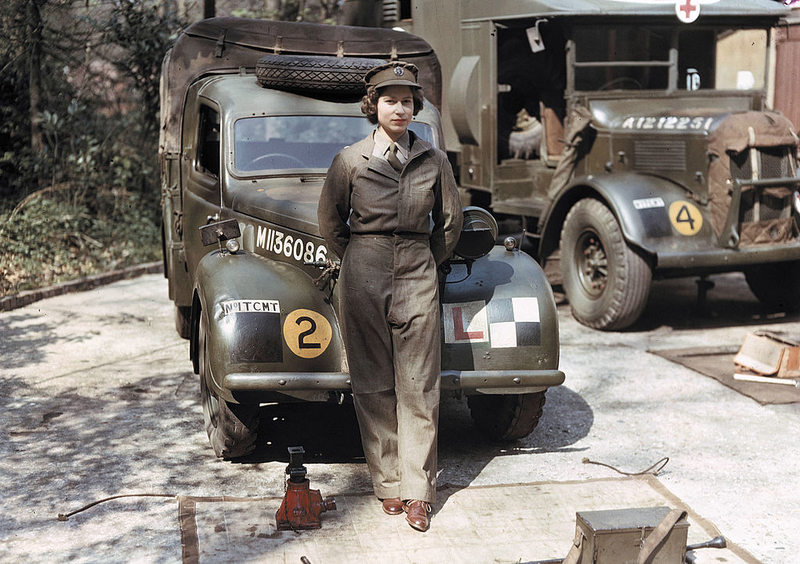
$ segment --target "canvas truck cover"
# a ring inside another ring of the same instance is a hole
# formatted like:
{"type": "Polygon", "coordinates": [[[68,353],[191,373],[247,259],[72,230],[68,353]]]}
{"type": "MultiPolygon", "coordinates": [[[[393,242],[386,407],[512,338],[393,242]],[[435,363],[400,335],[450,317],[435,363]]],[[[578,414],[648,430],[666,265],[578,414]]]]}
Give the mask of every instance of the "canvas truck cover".
{"type": "MultiPolygon", "coordinates": [[[[710,134],[708,140],[708,152],[712,157],[709,166],[709,199],[712,224],[718,237],[722,234],[726,222],[731,201],[732,187],[731,159],[735,156],[741,155],[752,148],[789,147],[791,151],[796,152],[798,145],[798,138],[790,121],[779,113],[741,112],[728,115],[710,134]]],[[[746,224],[742,226],[741,241],[742,246],[764,243],[786,242],[794,237],[796,228],[793,217],[789,217],[757,224],[746,224]],[[775,233],[781,233],[780,237],[776,238],[775,233]]],[[[786,187],[775,187],[767,190],[779,197],[788,197],[793,190],[786,187]]],[[[742,191],[748,191],[753,187],[744,184],[742,191]]]]}
{"type": "Polygon", "coordinates": [[[424,40],[405,32],[388,29],[221,17],[200,21],[185,29],[172,48],[165,56],[162,68],[160,101],[161,105],[159,152],[163,153],[180,152],[181,116],[187,90],[194,81],[206,75],[236,73],[243,67],[253,72],[260,57],[271,54],[302,55],[322,55],[408,61],[414,63],[420,70],[419,82],[423,86],[426,98],[439,108],[441,104],[441,69],[431,46],[424,40]]]}

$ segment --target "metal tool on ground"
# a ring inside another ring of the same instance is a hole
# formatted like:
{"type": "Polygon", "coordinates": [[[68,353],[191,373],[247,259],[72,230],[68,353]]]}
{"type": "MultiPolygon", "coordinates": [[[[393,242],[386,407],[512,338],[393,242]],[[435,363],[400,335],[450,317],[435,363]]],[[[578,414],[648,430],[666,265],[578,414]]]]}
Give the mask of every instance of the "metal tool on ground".
{"type": "Polygon", "coordinates": [[[614,510],[576,512],[576,532],[573,544],[566,558],[539,560],[528,564],[617,564],[624,562],[643,564],[695,564],[696,557],[693,551],[704,548],[727,548],[727,540],[721,535],[708,541],[687,546],[688,524],[685,511],[666,507],[652,507],[614,510]]]}
{"type": "Polygon", "coordinates": [[[721,534],[708,541],[701,543],[687,546],[686,549],[685,564],[696,564],[696,556],[693,551],[702,548],[714,548],[723,549],[727,547],[727,541],[721,534]]]}
{"type": "Polygon", "coordinates": [[[323,512],[337,510],[334,497],[327,497],[323,499],[319,491],[310,489],[310,482],[306,477],[307,471],[303,464],[303,458],[304,450],[302,445],[288,448],[290,459],[285,471],[289,476],[287,483],[285,496],[276,514],[277,530],[321,529],[321,521],[320,517],[323,512]]]}
{"type": "Polygon", "coordinates": [[[544,560],[532,564],[618,564],[622,562],[636,562],[640,564],[684,564],[684,559],[687,548],[686,541],[689,527],[685,511],[666,507],[650,507],[613,510],[576,512],[576,531],[573,544],[564,560],[544,560]]]}

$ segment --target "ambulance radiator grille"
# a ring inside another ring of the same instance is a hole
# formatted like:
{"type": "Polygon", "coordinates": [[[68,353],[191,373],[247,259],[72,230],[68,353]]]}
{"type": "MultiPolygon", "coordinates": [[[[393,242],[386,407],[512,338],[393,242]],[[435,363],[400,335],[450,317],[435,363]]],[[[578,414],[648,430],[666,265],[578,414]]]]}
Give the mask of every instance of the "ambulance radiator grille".
{"type": "MultiPolygon", "coordinates": [[[[781,239],[789,237],[788,229],[794,231],[791,221],[792,191],[785,187],[761,187],[750,190],[746,185],[742,191],[739,209],[740,232],[748,223],[753,226],[762,225],[766,229],[777,230],[775,221],[783,221],[786,225],[782,229],[788,232],[781,239]]],[[[749,148],[739,153],[729,153],[731,178],[745,180],[764,180],[772,178],[784,178],[794,176],[790,154],[791,147],[782,146],[778,147],[759,147],[754,150],[749,148]]]]}

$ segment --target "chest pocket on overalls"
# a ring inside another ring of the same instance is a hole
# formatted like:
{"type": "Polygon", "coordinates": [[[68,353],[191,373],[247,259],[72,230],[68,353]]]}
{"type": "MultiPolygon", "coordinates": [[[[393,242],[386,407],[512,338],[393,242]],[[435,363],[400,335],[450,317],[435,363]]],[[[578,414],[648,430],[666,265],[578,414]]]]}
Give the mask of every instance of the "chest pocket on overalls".
{"type": "Polygon", "coordinates": [[[406,178],[410,185],[409,196],[409,205],[413,216],[417,217],[422,216],[427,216],[433,208],[435,200],[434,189],[437,177],[437,171],[432,167],[427,167],[423,166],[407,172],[406,178]]]}

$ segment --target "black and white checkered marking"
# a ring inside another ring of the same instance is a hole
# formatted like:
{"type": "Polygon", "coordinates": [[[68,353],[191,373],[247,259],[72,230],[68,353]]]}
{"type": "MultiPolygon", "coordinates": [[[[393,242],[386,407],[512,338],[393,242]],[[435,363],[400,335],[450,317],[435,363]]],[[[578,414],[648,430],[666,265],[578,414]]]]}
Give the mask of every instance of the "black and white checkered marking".
{"type": "Polygon", "coordinates": [[[445,331],[445,343],[452,344],[489,342],[491,348],[512,348],[522,346],[541,346],[541,329],[538,299],[534,297],[492,299],[488,304],[484,301],[443,304],[443,323],[445,331]]]}

